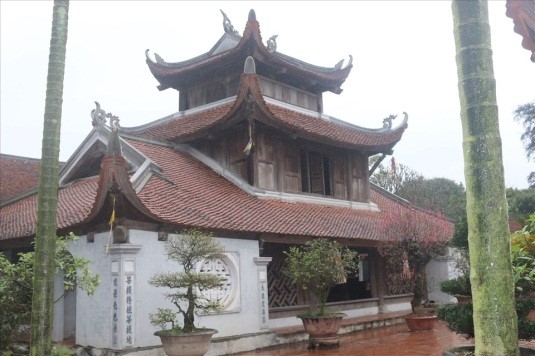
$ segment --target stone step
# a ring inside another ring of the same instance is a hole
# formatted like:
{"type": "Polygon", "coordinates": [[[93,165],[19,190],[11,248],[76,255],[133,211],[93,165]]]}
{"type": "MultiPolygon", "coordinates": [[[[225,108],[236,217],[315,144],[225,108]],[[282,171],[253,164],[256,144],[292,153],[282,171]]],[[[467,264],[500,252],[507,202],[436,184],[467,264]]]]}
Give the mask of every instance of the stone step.
{"type": "MultiPolygon", "coordinates": [[[[403,310],[405,311],[389,312],[379,314],[357,317],[343,318],[341,328],[339,334],[342,334],[382,327],[404,323],[403,316],[410,314],[411,310],[403,310]]],[[[295,326],[276,328],[270,330],[279,338],[294,338],[299,335],[306,334],[302,325],[295,326]]]]}

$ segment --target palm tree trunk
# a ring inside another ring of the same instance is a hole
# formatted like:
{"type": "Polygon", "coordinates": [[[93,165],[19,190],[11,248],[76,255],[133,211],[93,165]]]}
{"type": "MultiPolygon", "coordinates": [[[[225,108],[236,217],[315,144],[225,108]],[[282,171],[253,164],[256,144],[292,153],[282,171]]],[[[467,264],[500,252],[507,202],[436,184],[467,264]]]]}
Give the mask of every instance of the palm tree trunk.
{"type": "Polygon", "coordinates": [[[467,207],[469,238],[469,247],[471,270],[470,275],[473,299],[476,355],[518,355],[517,320],[510,254],[507,201],[505,195],[501,146],[498,117],[487,2],[480,0],[467,1],[461,0],[454,0],[452,6],[461,110],[467,198],[467,207]]]}
{"type": "Polygon", "coordinates": [[[59,166],[59,151],[65,57],[68,27],[68,0],[55,0],[54,5],[47,83],[42,150],[38,197],[37,223],[35,243],[34,278],[32,304],[31,329],[31,355],[50,355],[52,346],[51,339],[53,323],[53,289],[55,270],[55,242],[57,230],[57,198],[59,166]]]}

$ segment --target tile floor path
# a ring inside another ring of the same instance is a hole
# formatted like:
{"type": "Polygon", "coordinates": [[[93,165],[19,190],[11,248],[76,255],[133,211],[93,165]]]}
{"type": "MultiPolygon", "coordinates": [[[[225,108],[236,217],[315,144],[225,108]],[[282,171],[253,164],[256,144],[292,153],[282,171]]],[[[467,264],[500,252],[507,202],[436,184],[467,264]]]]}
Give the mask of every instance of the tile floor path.
{"type": "MultiPolygon", "coordinates": [[[[410,332],[405,324],[341,335],[340,340],[340,348],[329,350],[315,350],[309,351],[305,342],[238,354],[242,356],[256,355],[269,356],[312,355],[318,356],[328,355],[388,356],[392,355],[399,356],[441,356],[442,350],[456,346],[471,345],[470,341],[461,336],[449,331],[444,322],[438,322],[433,331],[410,332]]],[[[521,344],[535,349],[535,342],[522,342],[521,344]]]]}

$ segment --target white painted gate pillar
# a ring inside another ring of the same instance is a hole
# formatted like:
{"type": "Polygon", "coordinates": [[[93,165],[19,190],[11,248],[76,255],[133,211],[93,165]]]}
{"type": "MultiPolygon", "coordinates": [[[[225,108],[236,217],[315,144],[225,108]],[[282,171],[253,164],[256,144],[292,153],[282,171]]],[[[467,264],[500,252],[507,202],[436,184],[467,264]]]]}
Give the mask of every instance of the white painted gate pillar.
{"type": "Polygon", "coordinates": [[[135,307],[135,256],[141,248],[141,245],[125,244],[115,244],[110,248],[111,262],[111,292],[112,304],[111,337],[113,349],[118,350],[135,347],[135,307]]]}
{"type": "Polygon", "coordinates": [[[271,261],[273,257],[254,257],[254,261],[257,266],[258,276],[258,293],[259,307],[260,325],[260,329],[268,329],[269,313],[268,285],[267,270],[267,266],[271,261]]]}

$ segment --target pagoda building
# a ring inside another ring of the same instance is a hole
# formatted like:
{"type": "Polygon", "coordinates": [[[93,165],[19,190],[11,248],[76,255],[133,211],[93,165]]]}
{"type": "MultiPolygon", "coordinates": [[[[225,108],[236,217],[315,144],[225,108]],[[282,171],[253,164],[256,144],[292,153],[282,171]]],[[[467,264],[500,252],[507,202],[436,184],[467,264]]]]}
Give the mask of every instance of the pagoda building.
{"type": "MultiPolygon", "coordinates": [[[[164,239],[186,228],[196,227],[213,233],[228,252],[218,262],[217,273],[227,278],[228,283],[215,292],[223,302],[224,312],[198,317],[200,325],[218,328],[210,354],[223,354],[286,342],[274,336],[276,328],[300,324],[295,316],[310,302],[310,295],[297,289],[282,272],[285,249],[319,237],[333,239],[359,252],[362,258],[359,272],[331,292],[328,305],[353,317],[410,309],[407,295],[389,295],[384,282],[384,265],[376,248],[384,238],[380,225],[388,211],[408,209],[439,222],[440,218],[370,183],[369,176],[378,165],[369,166],[369,157],[390,155],[407,127],[407,115],[393,128],[394,115],[384,119],[377,129],[362,128],[324,114],[322,95],[327,91],[340,94],[342,85],[352,69],[352,58],[344,65],[343,60],[331,68],[319,67],[277,52],[276,35],[264,44],[255,12],[251,10],[241,37],[224,14],[224,34],[208,52],[186,61],[172,63],[146,50],[147,66],[157,81],[159,90],[178,90],[180,111],[138,127],[121,127],[117,117],[97,106],[91,113],[93,129],[61,169],[58,199],[58,234],[73,232],[82,238],[69,248],[73,255],[91,259],[91,269],[100,275],[102,282],[93,297],[78,291],[64,301],[55,317],[54,334],[56,339],[74,337],[77,345],[116,352],[146,350],[161,344],[149,322],[148,314],[169,306],[161,291],[147,283],[151,276],[172,267],[163,253],[164,239]],[[240,337],[248,342],[231,343],[240,337]],[[110,230],[109,220],[112,214],[115,218],[110,230]]],[[[11,258],[29,247],[36,230],[37,193],[26,189],[0,197],[0,250],[11,258]]],[[[10,170],[13,177],[2,182],[2,191],[17,175],[17,168],[10,170]]],[[[200,265],[200,270],[212,273],[211,267],[200,265]]]]}

